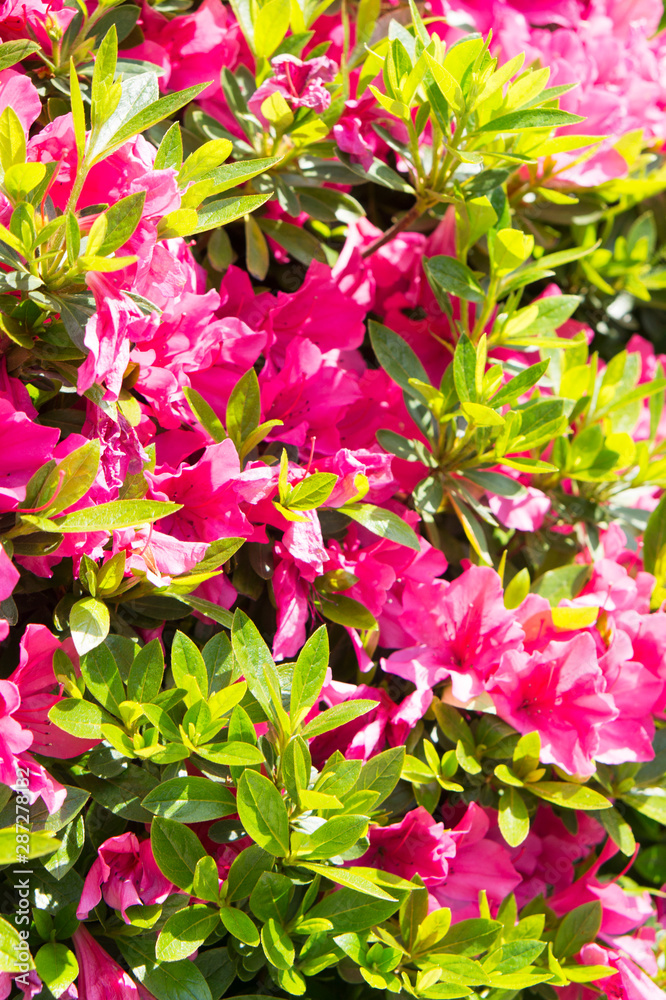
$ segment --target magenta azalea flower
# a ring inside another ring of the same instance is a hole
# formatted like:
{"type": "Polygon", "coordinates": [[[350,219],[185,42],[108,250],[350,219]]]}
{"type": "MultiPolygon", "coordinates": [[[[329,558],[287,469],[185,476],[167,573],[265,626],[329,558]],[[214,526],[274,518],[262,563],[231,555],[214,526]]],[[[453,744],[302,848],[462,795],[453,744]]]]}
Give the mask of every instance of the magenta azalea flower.
{"type": "Polygon", "coordinates": [[[272,58],[273,76],[262,84],[249,100],[248,106],[264,125],[269,125],[261,111],[262,103],[274,93],[279,93],[292,108],[307,107],[320,114],[330,106],[331,96],[323,84],[333,81],[337,68],[336,64],[325,55],[303,61],[294,56],[286,54],[272,58]]]}

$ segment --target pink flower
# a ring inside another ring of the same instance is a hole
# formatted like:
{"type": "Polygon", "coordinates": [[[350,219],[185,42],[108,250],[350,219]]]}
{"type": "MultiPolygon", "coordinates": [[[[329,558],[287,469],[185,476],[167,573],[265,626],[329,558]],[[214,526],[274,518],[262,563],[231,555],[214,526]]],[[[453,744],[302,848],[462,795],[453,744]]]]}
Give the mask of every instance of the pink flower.
{"type": "Polygon", "coordinates": [[[333,351],[348,352],[362,345],[365,334],[365,308],[341,291],[329,267],[317,261],[312,261],[302,285],[293,293],[278,292],[277,299],[267,295],[263,303],[251,303],[258,310],[261,305],[268,306],[263,325],[271,337],[270,350],[270,360],[276,365],[282,364],[287,348],[295,337],[305,338],[318,347],[323,354],[333,351]]]}
{"type": "Polygon", "coordinates": [[[611,696],[605,693],[604,676],[597,661],[595,644],[591,635],[583,632],[564,642],[551,641],[543,650],[530,655],[514,650],[505,651],[498,670],[494,674],[488,687],[499,715],[522,733],[537,731],[541,738],[541,760],[546,763],[553,763],[574,774],[589,775],[594,772],[593,758],[599,747],[601,727],[615,719],[618,713],[611,696]]]}
{"type": "Polygon", "coordinates": [[[278,542],[274,548],[276,564],[272,580],[273,591],[277,608],[277,627],[273,645],[273,656],[277,659],[296,656],[306,640],[306,626],[309,619],[311,610],[309,605],[311,581],[305,581],[294,559],[284,545],[278,542]]]}
{"type": "Polygon", "coordinates": [[[363,169],[368,170],[382,141],[372,127],[373,122],[380,120],[383,115],[378,111],[376,100],[370,93],[365,93],[359,100],[346,100],[343,113],[333,128],[333,135],[340,149],[349,154],[352,161],[361,165],[363,169]]]}
{"type": "Polygon", "coordinates": [[[483,692],[488,677],[499,664],[503,653],[522,648],[523,631],[511,613],[505,609],[500,578],[492,568],[471,566],[450,584],[440,581],[412,586],[404,595],[402,624],[421,645],[404,650],[387,658],[385,670],[415,682],[414,667],[409,667],[409,662],[418,662],[430,687],[451,676],[454,696],[463,702],[483,692]]]}
{"type": "Polygon", "coordinates": [[[83,921],[103,897],[107,905],[121,912],[124,920],[129,923],[125,910],[130,906],[163,903],[175,888],[161,873],[154,860],[149,838],[140,843],[134,833],[126,833],[106,840],[98,849],[98,855],[86,877],[76,917],[83,921]]]}
{"type": "Polygon", "coordinates": [[[7,679],[17,688],[20,698],[20,704],[13,712],[13,719],[32,734],[31,751],[58,759],[65,759],[77,756],[97,745],[99,741],[82,739],[73,736],[56,727],[48,718],[49,709],[62,699],[62,690],[55,677],[53,666],[54,652],[59,649],[66,653],[74,662],[78,670],[78,659],[71,638],[62,643],[44,625],[29,624],[20,642],[20,664],[7,679]]]}
{"type": "MultiPolygon", "coordinates": [[[[628,934],[646,922],[653,914],[653,907],[648,892],[636,893],[625,892],[615,879],[608,881],[598,879],[598,873],[603,864],[615,855],[620,849],[609,839],[596,861],[568,888],[551,896],[547,903],[559,917],[580,905],[597,900],[601,903],[603,913],[600,934],[604,939],[628,934]]],[[[633,859],[625,866],[630,868],[633,859]]]]}
{"type": "Polygon", "coordinates": [[[101,946],[92,936],[84,925],[80,925],[74,933],[72,938],[79,967],[79,973],[76,983],[79,997],[84,1000],[155,1000],[143,987],[139,987],[135,982],[101,946]]]}
{"type": "Polygon", "coordinates": [[[271,61],[273,76],[264,82],[248,101],[248,106],[265,127],[269,125],[261,111],[262,103],[274,93],[279,93],[292,108],[308,107],[320,114],[330,106],[332,96],[323,85],[332,81],[337,70],[335,63],[327,57],[323,56],[303,61],[294,56],[286,54],[274,57],[271,61]]]}
{"type": "Polygon", "coordinates": [[[340,364],[338,352],[323,354],[317,346],[306,339],[295,339],[287,346],[284,359],[278,367],[270,363],[263,369],[260,382],[262,402],[266,419],[278,419],[283,422],[268,436],[288,444],[303,446],[315,439],[318,454],[330,454],[339,448],[340,440],[336,425],[344,417],[347,407],[357,401],[360,395],[355,374],[345,371],[340,364]]]}
{"type": "Polygon", "coordinates": [[[418,874],[428,888],[444,885],[447,879],[450,864],[456,853],[456,841],[451,832],[445,830],[443,823],[436,823],[424,807],[419,807],[408,812],[400,822],[385,826],[372,826],[369,833],[370,849],[352,865],[373,867],[399,876],[409,881],[418,874]]]}
{"type": "MultiPolygon", "coordinates": [[[[595,943],[584,945],[579,955],[582,964],[607,966],[616,970],[616,974],[596,981],[595,985],[606,994],[609,1000],[663,1000],[663,991],[632,961],[619,951],[605,948],[595,943]]],[[[599,995],[587,989],[588,996],[599,995]]]]}
{"type": "MultiPolygon", "coordinates": [[[[387,742],[393,746],[400,745],[421,714],[411,712],[415,701],[414,696],[408,696],[399,707],[383,689],[365,685],[355,686],[330,680],[322,690],[318,704],[335,705],[352,700],[372,700],[377,702],[377,708],[330,732],[314,738],[309,744],[315,766],[321,767],[335,750],[340,750],[347,759],[366,760],[385,749],[387,742]]],[[[315,707],[307,717],[307,721],[319,714],[320,709],[315,707]]]]}
{"type": "Polygon", "coordinates": [[[13,987],[18,987],[21,991],[24,1000],[31,1000],[41,992],[43,985],[41,980],[34,969],[26,973],[0,973],[0,1000],[5,1000],[10,996],[13,987]]]}
{"type": "Polygon", "coordinates": [[[545,516],[551,508],[551,499],[538,489],[527,486],[524,493],[516,498],[488,495],[488,506],[500,523],[508,528],[523,531],[536,531],[542,526],[545,516]]]}
{"type": "Polygon", "coordinates": [[[240,497],[236,487],[240,478],[240,464],[236,450],[231,440],[227,439],[222,442],[206,448],[201,458],[192,467],[182,463],[176,472],[166,471],[149,474],[155,498],[182,504],[182,509],[165,519],[161,526],[168,533],[173,532],[178,538],[188,541],[213,541],[217,539],[237,536],[248,537],[251,533],[251,526],[239,506],[240,497]]]}
{"type": "Polygon", "coordinates": [[[35,472],[52,458],[53,450],[58,440],[60,433],[58,429],[39,425],[7,398],[5,394],[0,394],[0,455],[2,455],[2,467],[0,471],[0,512],[14,511],[25,498],[27,483],[35,472]]]}
{"type": "Polygon", "coordinates": [[[140,311],[127,296],[122,292],[104,275],[94,272],[87,272],[86,280],[95,297],[96,311],[86,324],[84,343],[89,355],[79,369],[77,387],[80,395],[96,383],[106,383],[105,399],[117,399],[130,356],[129,325],[132,319],[141,317],[140,311]]]}
{"type": "Polygon", "coordinates": [[[12,682],[5,680],[0,680],[0,780],[4,784],[11,786],[17,781],[17,767],[16,758],[29,748],[32,742],[32,735],[29,730],[24,729],[13,716],[20,706],[20,694],[17,686],[12,682]]]}
{"type": "Polygon", "coordinates": [[[485,888],[490,903],[496,907],[520,884],[521,877],[512,865],[507,848],[488,838],[490,819],[486,812],[476,803],[471,803],[460,821],[449,833],[455,844],[455,854],[449,861],[449,872],[444,884],[432,887],[432,894],[440,906],[451,907],[453,921],[479,916],[478,898],[480,890],[485,888]]]}
{"type": "MultiPolygon", "coordinates": [[[[511,863],[523,879],[515,891],[519,909],[540,894],[547,895],[549,891],[560,892],[573,883],[575,875],[574,864],[589,854],[591,849],[607,836],[599,823],[587,814],[581,812],[577,813],[577,832],[571,833],[549,806],[540,805],[532,820],[528,836],[519,847],[508,849],[511,863]]],[[[506,843],[499,829],[496,815],[486,811],[491,821],[490,838],[506,848],[506,843]]]]}
{"type": "Polygon", "coordinates": [[[19,579],[19,573],[8,555],[2,545],[0,545],[0,601],[3,601],[10,597],[19,579]]]}
{"type": "Polygon", "coordinates": [[[0,114],[7,106],[11,106],[16,113],[26,133],[41,113],[41,101],[38,93],[30,78],[14,69],[10,68],[0,71],[0,114]]]}

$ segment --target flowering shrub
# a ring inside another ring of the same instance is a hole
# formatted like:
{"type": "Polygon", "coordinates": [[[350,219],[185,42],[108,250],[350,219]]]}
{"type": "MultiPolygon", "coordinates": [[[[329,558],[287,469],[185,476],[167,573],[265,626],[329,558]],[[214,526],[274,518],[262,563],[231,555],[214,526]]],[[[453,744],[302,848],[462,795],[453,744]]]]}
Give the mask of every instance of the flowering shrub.
{"type": "Polygon", "coordinates": [[[658,1000],[666,983],[666,363],[665,90],[661,0],[429,0],[425,3],[303,1],[6,2],[0,15],[0,873],[0,997],[160,1000],[395,994],[420,999],[658,1000]]]}

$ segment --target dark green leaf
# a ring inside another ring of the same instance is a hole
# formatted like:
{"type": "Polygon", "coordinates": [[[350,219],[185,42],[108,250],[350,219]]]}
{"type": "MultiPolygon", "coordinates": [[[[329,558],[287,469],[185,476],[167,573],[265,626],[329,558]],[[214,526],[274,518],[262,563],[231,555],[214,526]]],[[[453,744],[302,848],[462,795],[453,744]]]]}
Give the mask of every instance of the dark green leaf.
{"type": "Polygon", "coordinates": [[[205,941],[216,928],[219,920],[218,913],[212,908],[202,904],[194,904],[178,911],[168,918],[157,939],[156,956],[159,961],[172,962],[189,958],[205,941]]]}
{"type": "Polygon", "coordinates": [[[125,698],[125,691],[119,671],[112,654],[106,645],[101,645],[82,656],[80,661],[81,671],[88,689],[105,709],[120,718],[120,704],[125,698]]]}
{"type": "Polygon", "coordinates": [[[187,892],[191,892],[197,863],[206,853],[198,837],[186,826],[171,819],[155,817],[151,825],[151,844],[155,861],[166,878],[187,892]]]}
{"type": "Polygon", "coordinates": [[[559,959],[570,957],[578,953],[584,945],[595,940],[600,930],[602,917],[602,904],[596,900],[577,907],[565,915],[558,929],[553,948],[555,956],[559,959]]]}
{"type": "Polygon", "coordinates": [[[188,776],[173,778],[161,783],[147,795],[141,804],[154,815],[189,824],[203,822],[236,814],[236,800],[230,789],[205,777],[188,776]]]}
{"type": "Polygon", "coordinates": [[[301,735],[305,738],[312,738],[337,728],[377,708],[378,702],[369,700],[353,699],[328,709],[322,712],[309,722],[303,730],[301,735]]]}
{"type": "Polygon", "coordinates": [[[391,330],[376,322],[370,320],[369,329],[372,346],[378,360],[391,379],[395,382],[409,395],[420,400],[420,394],[410,385],[409,378],[416,378],[425,383],[429,383],[428,375],[416,355],[403,339],[391,330]]]}
{"type": "Polygon", "coordinates": [[[381,537],[407,547],[416,551],[420,551],[420,545],[418,537],[412,528],[395,512],[370,504],[363,503],[361,504],[352,504],[343,507],[339,510],[348,516],[368,530],[381,537]]]}
{"type": "Polygon", "coordinates": [[[285,804],[279,791],[269,779],[251,770],[245,770],[238,785],[237,802],[238,813],[245,830],[259,846],[280,858],[289,855],[289,819],[285,804]]]}
{"type": "Polygon", "coordinates": [[[127,698],[138,703],[151,702],[156,696],[160,690],[164,671],[164,655],[159,639],[153,639],[140,650],[134,659],[130,667],[127,683],[127,698]]]}
{"type": "Polygon", "coordinates": [[[454,257],[443,255],[424,260],[424,268],[429,282],[438,300],[445,294],[456,296],[465,300],[481,304],[484,300],[484,293],[471,269],[454,257]]]}

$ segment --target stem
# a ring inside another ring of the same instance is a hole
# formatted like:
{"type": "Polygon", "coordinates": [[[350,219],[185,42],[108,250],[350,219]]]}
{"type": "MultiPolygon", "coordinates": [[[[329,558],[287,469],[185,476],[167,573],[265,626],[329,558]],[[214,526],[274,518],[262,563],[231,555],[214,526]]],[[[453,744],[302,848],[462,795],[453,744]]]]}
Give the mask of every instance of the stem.
{"type": "Polygon", "coordinates": [[[422,215],[424,210],[420,202],[417,202],[403,217],[394,224],[376,240],[367,247],[361,254],[362,258],[365,259],[372,255],[383,246],[391,241],[396,235],[405,230],[422,215]]]}

